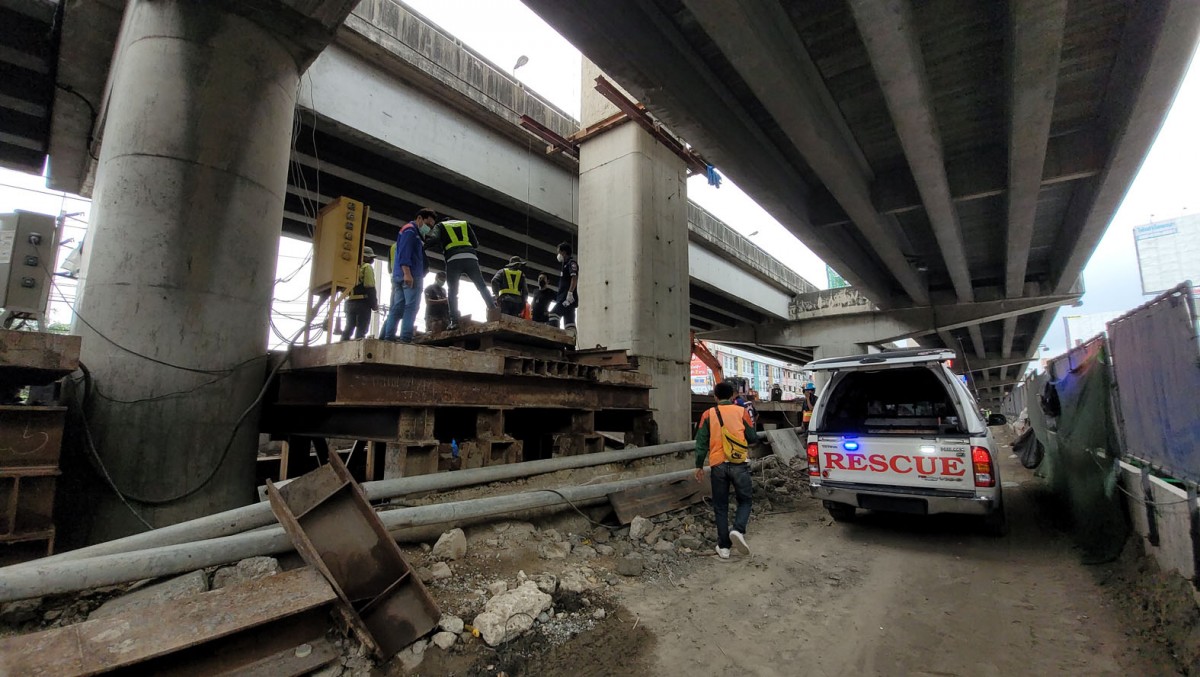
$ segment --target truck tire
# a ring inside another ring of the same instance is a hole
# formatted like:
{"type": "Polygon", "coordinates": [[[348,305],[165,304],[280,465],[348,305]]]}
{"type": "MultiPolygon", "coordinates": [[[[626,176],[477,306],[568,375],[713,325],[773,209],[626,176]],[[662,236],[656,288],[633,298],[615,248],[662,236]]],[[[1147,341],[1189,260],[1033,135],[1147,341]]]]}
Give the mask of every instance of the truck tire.
{"type": "Polygon", "coordinates": [[[983,532],[987,535],[996,538],[1004,537],[1008,531],[1008,524],[1002,503],[998,508],[991,513],[983,517],[983,532]]]}
{"type": "Polygon", "coordinates": [[[825,507],[834,521],[839,522],[849,522],[854,520],[856,513],[856,507],[848,504],[833,502],[825,502],[825,507]]]}

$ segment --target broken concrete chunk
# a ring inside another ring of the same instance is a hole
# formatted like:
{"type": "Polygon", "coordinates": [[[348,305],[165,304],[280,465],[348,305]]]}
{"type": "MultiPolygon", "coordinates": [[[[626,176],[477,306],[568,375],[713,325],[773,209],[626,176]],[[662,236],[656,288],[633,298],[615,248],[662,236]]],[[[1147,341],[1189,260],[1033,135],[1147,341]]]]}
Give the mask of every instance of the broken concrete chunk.
{"type": "Polygon", "coordinates": [[[431,639],[431,642],[443,650],[448,650],[453,646],[457,639],[457,635],[454,633],[444,631],[434,634],[431,639]]]}
{"type": "Polygon", "coordinates": [[[41,597],[23,600],[19,600],[0,605],[0,623],[14,625],[27,622],[37,618],[43,599],[41,597]]]}
{"type": "Polygon", "coordinates": [[[665,540],[660,540],[652,547],[656,552],[665,553],[674,552],[675,548],[674,544],[672,542],[665,540]]]}
{"type": "Polygon", "coordinates": [[[491,596],[495,596],[503,593],[508,590],[508,582],[502,581],[495,581],[487,585],[486,588],[491,596]]]}
{"type": "Polygon", "coordinates": [[[452,572],[448,564],[444,562],[435,562],[430,569],[431,575],[434,580],[448,579],[452,576],[452,572]]]}
{"type": "Polygon", "coordinates": [[[456,528],[442,534],[432,549],[431,555],[436,559],[447,560],[460,560],[465,557],[467,550],[467,539],[462,529],[456,528]]]}
{"type": "Polygon", "coordinates": [[[617,573],[624,576],[640,576],[644,569],[644,561],[639,557],[626,557],[618,560],[616,568],[617,573]]]}
{"type": "Polygon", "coordinates": [[[615,549],[614,547],[602,544],[600,544],[595,546],[595,549],[598,555],[607,557],[615,554],[615,549]]]}
{"type": "Polygon", "coordinates": [[[601,544],[607,543],[611,537],[611,530],[606,527],[597,527],[592,532],[592,539],[594,543],[601,544]]]}
{"type": "Polygon", "coordinates": [[[439,628],[443,631],[457,634],[463,632],[464,626],[464,621],[460,618],[456,616],[448,614],[444,614],[441,618],[439,624],[439,628]]]}
{"type": "Polygon", "coordinates": [[[527,581],[517,588],[506,592],[493,598],[486,603],[484,612],[475,617],[473,624],[480,632],[482,637],[489,646],[495,646],[515,638],[530,628],[539,614],[549,609],[552,602],[551,596],[542,592],[533,581],[527,581]]]}
{"type": "Polygon", "coordinates": [[[405,671],[410,672],[414,671],[420,665],[424,658],[425,644],[424,639],[419,641],[401,651],[396,655],[396,659],[399,660],[402,667],[405,671]]]}
{"type": "Polygon", "coordinates": [[[649,520],[640,516],[635,516],[630,525],[629,534],[630,539],[635,541],[645,538],[654,528],[653,523],[649,520]]]}
{"type": "Polygon", "coordinates": [[[698,537],[691,535],[684,535],[674,542],[679,547],[697,550],[703,547],[704,545],[703,541],[698,537]]]}
{"type": "Polygon", "coordinates": [[[163,582],[145,587],[108,601],[89,614],[88,619],[106,618],[125,612],[159,604],[163,602],[187,597],[209,591],[208,579],[204,571],[198,570],[163,582]]]}
{"type": "Polygon", "coordinates": [[[585,559],[591,559],[597,556],[598,552],[596,549],[591,546],[585,545],[574,547],[573,552],[576,556],[585,559]]]}
{"type": "Polygon", "coordinates": [[[558,579],[554,574],[546,573],[541,573],[531,579],[542,592],[553,595],[557,591],[558,585],[558,579]]]}
{"type": "Polygon", "coordinates": [[[592,585],[585,574],[578,570],[572,570],[564,573],[561,578],[559,584],[560,590],[577,593],[582,593],[591,589],[592,585]]]}
{"type": "Polygon", "coordinates": [[[644,543],[649,544],[654,544],[659,540],[664,531],[663,526],[657,526],[643,538],[644,543]]]}
{"type": "Polygon", "coordinates": [[[544,559],[564,559],[571,553],[572,547],[569,542],[561,541],[546,542],[539,546],[538,551],[540,557],[544,559]]]}
{"type": "Polygon", "coordinates": [[[433,574],[431,569],[427,567],[417,567],[416,573],[421,582],[427,584],[434,580],[433,574]]]}
{"type": "Polygon", "coordinates": [[[279,573],[281,569],[277,559],[265,556],[246,558],[238,562],[235,566],[218,569],[213,576],[212,589],[220,589],[229,585],[256,580],[279,573]]]}
{"type": "Polygon", "coordinates": [[[593,618],[597,620],[603,620],[606,616],[606,609],[600,608],[593,612],[593,618]]]}

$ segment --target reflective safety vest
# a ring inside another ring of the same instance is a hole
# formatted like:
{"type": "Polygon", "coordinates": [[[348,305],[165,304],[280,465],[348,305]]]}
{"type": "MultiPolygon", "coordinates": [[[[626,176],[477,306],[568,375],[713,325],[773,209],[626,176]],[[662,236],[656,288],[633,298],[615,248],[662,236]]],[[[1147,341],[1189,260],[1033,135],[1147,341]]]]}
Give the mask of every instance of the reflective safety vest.
{"type": "Polygon", "coordinates": [[[471,243],[469,225],[466,221],[446,221],[439,224],[444,227],[450,241],[445,245],[444,250],[447,251],[461,247],[473,247],[475,243],[471,243]]]}
{"type": "Polygon", "coordinates": [[[364,262],[359,268],[357,282],[356,286],[351,290],[351,294],[347,298],[347,300],[357,300],[366,298],[368,287],[375,288],[374,271],[372,265],[364,262]]]}
{"type": "Polygon", "coordinates": [[[498,293],[503,296],[504,295],[525,296],[521,288],[523,282],[524,274],[520,269],[505,268],[501,270],[504,273],[505,285],[498,293]]]}

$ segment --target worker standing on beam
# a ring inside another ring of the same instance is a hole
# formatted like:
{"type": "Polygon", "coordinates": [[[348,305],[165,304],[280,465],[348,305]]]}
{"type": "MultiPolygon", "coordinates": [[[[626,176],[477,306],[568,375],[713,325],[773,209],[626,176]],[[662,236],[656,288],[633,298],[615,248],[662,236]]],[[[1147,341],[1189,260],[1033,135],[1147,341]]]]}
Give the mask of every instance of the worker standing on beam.
{"type": "Polygon", "coordinates": [[[548,277],[543,273],[538,276],[538,288],[534,291],[531,312],[531,320],[537,323],[558,325],[556,321],[551,321],[550,307],[557,297],[557,291],[549,287],[548,277]]]}
{"type": "Polygon", "coordinates": [[[421,285],[426,271],[424,241],[429,235],[437,217],[436,212],[427,208],[419,211],[415,219],[402,226],[398,235],[393,258],[391,304],[380,334],[381,340],[396,341],[397,324],[400,331],[398,341],[411,343],[415,330],[415,320],[420,305],[421,285]]]}
{"type": "Polygon", "coordinates": [[[576,336],[576,325],[575,321],[578,304],[578,293],[577,289],[579,270],[578,264],[573,255],[572,245],[564,241],[557,247],[557,259],[562,266],[556,305],[551,318],[562,317],[563,329],[576,336]]]}
{"type": "Polygon", "coordinates": [[[505,267],[498,270],[492,279],[491,286],[497,297],[500,310],[502,314],[518,317],[522,315],[525,307],[527,291],[527,278],[523,268],[525,263],[520,256],[512,256],[505,267]]]}
{"type": "Polygon", "coordinates": [[[696,481],[702,481],[705,467],[709,468],[717,534],[716,552],[721,559],[729,559],[731,547],[747,556],[750,551],[744,536],[751,513],[752,478],[749,460],[749,445],[758,442],[759,438],[746,410],[732,402],[734,388],[729,382],[720,382],[713,389],[718,405],[704,412],[697,428],[695,443],[696,481]],[[737,500],[733,531],[729,530],[728,520],[729,498],[731,487],[737,500]]]}
{"type": "Polygon", "coordinates": [[[460,318],[457,294],[460,279],[464,274],[474,283],[490,312],[497,308],[479,266],[477,251],[478,239],[471,225],[465,220],[447,219],[438,224],[435,230],[446,264],[446,273],[449,285],[448,296],[450,315],[448,330],[456,329],[460,318]]]}
{"type": "Polygon", "coordinates": [[[372,248],[364,246],[362,256],[363,262],[359,268],[356,286],[351,290],[344,307],[346,325],[341,340],[365,339],[371,323],[371,314],[379,307],[373,263],[375,258],[372,248]]]}

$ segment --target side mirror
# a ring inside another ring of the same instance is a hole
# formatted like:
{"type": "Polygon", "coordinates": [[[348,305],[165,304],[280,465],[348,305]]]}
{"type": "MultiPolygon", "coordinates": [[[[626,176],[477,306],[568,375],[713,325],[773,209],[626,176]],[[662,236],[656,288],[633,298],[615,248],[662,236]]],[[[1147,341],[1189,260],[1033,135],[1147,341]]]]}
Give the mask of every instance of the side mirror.
{"type": "Polygon", "coordinates": [[[991,414],[987,420],[987,426],[994,426],[1005,425],[1007,422],[1007,418],[1002,414],[991,414]]]}

